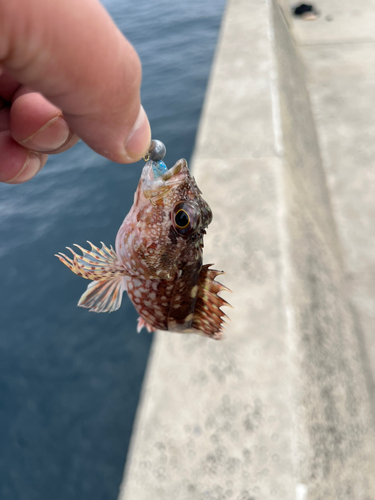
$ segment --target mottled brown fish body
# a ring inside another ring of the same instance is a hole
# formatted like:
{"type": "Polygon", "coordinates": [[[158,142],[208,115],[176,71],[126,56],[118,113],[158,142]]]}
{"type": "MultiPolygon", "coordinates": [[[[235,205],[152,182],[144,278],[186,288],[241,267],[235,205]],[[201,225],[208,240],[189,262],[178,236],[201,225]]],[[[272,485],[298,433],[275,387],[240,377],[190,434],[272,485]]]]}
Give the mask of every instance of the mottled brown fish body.
{"type": "Polygon", "coordinates": [[[181,273],[180,277],[172,281],[160,280],[132,280],[127,285],[128,295],[137,311],[146,322],[155,329],[183,332],[192,328],[195,305],[197,297],[197,286],[201,264],[197,262],[192,265],[187,265],[181,273]]]}
{"type": "Polygon", "coordinates": [[[79,305],[95,312],[112,312],[120,307],[122,295],[125,290],[139,313],[138,330],[145,327],[150,331],[156,329],[187,333],[194,332],[216,339],[221,338],[225,315],[220,308],[228,303],[217,294],[227,288],[214,280],[221,272],[210,269],[208,265],[203,265],[203,239],[206,229],[212,220],[212,213],[188,168],[186,160],[181,159],[171,168],[155,179],[151,161],[145,165],[134,199],[134,203],[119,230],[116,239],[116,251],[102,244],[101,248],[91,244],[91,251],[80,247],[82,255],[76,254],[72,249],[73,259],[59,253],[58,258],[75,273],[87,279],[93,280],[79,301],[79,305]]]}
{"type": "Polygon", "coordinates": [[[191,330],[194,317],[195,306],[197,298],[197,294],[199,274],[201,267],[201,260],[190,265],[183,266],[181,277],[176,282],[169,310],[168,325],[168,330],[181,332],[184,331],[191,330]]]}

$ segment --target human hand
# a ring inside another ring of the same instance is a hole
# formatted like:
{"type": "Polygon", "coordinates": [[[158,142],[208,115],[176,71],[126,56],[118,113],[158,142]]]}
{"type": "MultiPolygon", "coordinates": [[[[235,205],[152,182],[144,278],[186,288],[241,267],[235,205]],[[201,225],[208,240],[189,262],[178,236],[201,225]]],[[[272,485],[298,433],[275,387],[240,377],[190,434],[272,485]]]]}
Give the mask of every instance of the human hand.
{"type": "Polygon", "coordinates": [[[147,152],[151,138],[149,122],[140,102],[141,65],[138,56],[131,45],[122,35],[98,0],[64,0],[56,2],[47,0],[0,0],[0,182],[16,184],[30,180],[45,164],[49,154],[56,154],[72,147],[80,138],[98,153],[115,162],[130,163],[138,160],[147,152]]]}

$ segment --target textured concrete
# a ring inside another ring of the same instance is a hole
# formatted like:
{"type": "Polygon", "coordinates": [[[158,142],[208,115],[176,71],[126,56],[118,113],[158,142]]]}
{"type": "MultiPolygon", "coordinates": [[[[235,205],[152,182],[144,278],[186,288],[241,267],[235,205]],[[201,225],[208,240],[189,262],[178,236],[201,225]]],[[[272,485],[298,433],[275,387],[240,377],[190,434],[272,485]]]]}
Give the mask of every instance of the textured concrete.
{"type": "Polygon", "coordinates": [[[366,499],[375,493],[375,466],[373,432],[373,394],[369,397],[371,380],[367,371],[368,360],[359,330],[361,326],[353,313],[343,262],[341,242],[338,238],[329,195],[325,179],[325,170],[322,160],[308,93],[305,84],[306,75],[293,40],[278,9],[274,9],[275,46],[278,65],[279,93],[285,160],[284,180],[287,220],[287,237],[291,269],[288,291],[293,311],[292,326],[296,334],[293,346],[298,357],[302,362],[299,368],[299,387],[297,391],[303,412],[304,439],[299,447],[301,482],[308,485],[308,498],[351,498],[366,499]],[[358,408],[366,409],[367,415],[358,413],[358,408]],[[359,433],[352,431],[361,428],[359,433]]]}
{"type": "Polygon", "coordinates": [[[272,123],[272,103],[270,99],[270,74],[272,67],[272,53],[269,40],[269,23],[265,14],[266,7],[263,1],[251,1],[252,15],[248,15],[249,6],[247,0],[237,0],[238,7],[234,8],[229,4],[227,9],[216,59],[213,67],[205,104],[204,118],[201,122],[194,156],[201,158],[251,158],[275,156],[274,131],[272,123]],[[237,9],[243,9],[244,15],[238,15],[237,9]]]}
{"type": "MultiPolygon", "coordinates": [[[[340,14],[330,24],[331,39],[321,38],[322,44],[310,45],[312,33],[314,23],[294,22],[294,28],[298,33],[301,50],[307,69],[306,78],[312,100],[313,109],[333,211],[341,244],[349,291],[356,314],[359,334],[364,336],[364,349],[369,357],[371,373],[369,379],[371,391],[375,396],[375,185],[375,94],[375,2],[365,2],[360,5],[352,2],[341,2],[340,14]],[[363,36],[368,30],[371,22],[372,42],[362,43],[363,36]],[[350,22],[356,29],[344,30],[350,22]]],[[[324,10],[330,11],[338,8],[338,2],[330,0],[324,3],[324,10]]],[[[321,30],[317,24],[317,34],[321,30]]]]}
{"type": "MultiPolygon", "coordinates": [[[[295,19],[293,25],[295,37],[304,44],[311,45],[334,44],[360,42],[375,42],[375,0],[362,0],[358,1],[346,0],[329,0],[319,1],[312,2],[317,8],[320,13],[320,17],[315,22],[306,22],[299,19],[295,19]]],[[[290,7],[298,3],[293,0],[289,0],[290,7]]],[[[283,0],[284,3],[288,0],[283,0]]]]}
{"type": "Polygon", "coordinates": [[[120,500],[258,500],[262,499],[331,500],[375,500],[375,440],[365,354],[356,317],[352,312],[339,240],[337,236],[302,65],[285,21],[278,7],[261,0],[229,0],[205,104],[193,162],[194,174],[215,215],[205,243],[205,260],[228,272],[222,281],[233,290],[233,295],[226,297],[234,307],[224,341],[216,342],[196,336],[173,335],[167,332],[158,333],[154,342],[120,496],[120,500]]]}
{"type": "MultiPolygon", "coordinates": [[[[354,44],[349,46],[311,47],[303,49],[304,56],[309,60],[311,67],[310,75],[311,89],[321,141],[323,156],[334,209],[334,214],[343,248],[344,260],[351,292],[366,336],[367,346],[375,380],[375,188],[375,109],[370,103],[375,102],[375,43],[373,44],[354,44]]],[[[374,394],[375,386],[372,381],[374,394]]]]}

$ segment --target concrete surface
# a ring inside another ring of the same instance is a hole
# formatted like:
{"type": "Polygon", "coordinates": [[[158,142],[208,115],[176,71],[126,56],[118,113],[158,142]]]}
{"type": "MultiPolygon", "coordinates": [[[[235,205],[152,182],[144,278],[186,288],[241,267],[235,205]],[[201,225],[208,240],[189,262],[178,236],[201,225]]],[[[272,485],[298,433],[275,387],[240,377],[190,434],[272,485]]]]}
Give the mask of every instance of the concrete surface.
{"type": "Polygon", "coordinates": [[[215,215],[205,242],[205,262],[214,262],[228,274],[221,280],[234,291],[228,299],[234,307],[224,341],[217,342],[199,337],[158,332],[154,341],[120,496],[120,500],[258,500],[262,499],[331,500],[375,500],[375,442],[368,362],[357,314],[352,312],[351,288],[347,282],[341,241],[338,237],[308,93],[305,84],[305,73],[285,19],[277,5],[260,0],[229,0],[227,6],[196,145],[193,168],[197,181],[215,215]]]}
{"type": "MultiPolygon", "coordinates": [[[[309,45],[336,44],[358,42],[370,43],[375,42],[375,0],[362,0],[358,1],[344,0],[316,0],[307,3],[313,3],[320,13],[320,17],[315,21],[311,22],[307,22],[294,18],[293,27],[295,37],[305,45],[309,45]]],[[[295,0],[283,0],[283,2],[289,1],[290,6],[297,4],[295,0]]]]}
{"type": "Polygon", "coordinates": [[[374,105],[375,97],[375,2],[365,2],[358,4],[346,1],[341,3],[341,10],[336,1],[324,2],[324,12],[340,11],[329,24],[330,38],[322,33],[324,19],[320,21],[316,31],[321,34],[321,44],[311,45],[313,26],[296,20],[293,26],[298,35],[299,44],[307,70],[306,78],[312,100],[313,109],[333,211],[340,239],[349,292],[354,306],[358,327],[364,338],[364,347],[370,359],[371,377],[370,376],[371,392],[375,394],[375,204],[375,109],[374,105]],[[368,38],[368,43],[363,43],[364,33],[368,38]],[[350,22],[356,29],[349,29],[350,22]]]}

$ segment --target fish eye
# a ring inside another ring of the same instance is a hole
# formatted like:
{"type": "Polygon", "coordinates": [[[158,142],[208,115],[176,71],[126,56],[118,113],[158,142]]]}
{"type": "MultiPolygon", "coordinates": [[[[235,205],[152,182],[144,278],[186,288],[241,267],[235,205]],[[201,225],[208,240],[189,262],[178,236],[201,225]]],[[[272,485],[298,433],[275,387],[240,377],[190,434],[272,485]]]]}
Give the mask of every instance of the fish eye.
{"type": "Polygon", "coordinates": [[[180,229],[186,229],[190,222],[190,218],[188,214],[185,210],[181,209],[175,214],[175,219],[176,227],[180,229]]]}
{"type": "Polygon", "coordinates": [[[200,221],[200,213],[199,208],[194,202],[186,201],[177,204],[174,208],[172,215],[172,221],[175,229],[180,235],[184,236],[188,236],[194,233],[198,228],[200,221]]]}

